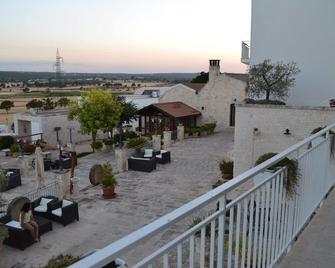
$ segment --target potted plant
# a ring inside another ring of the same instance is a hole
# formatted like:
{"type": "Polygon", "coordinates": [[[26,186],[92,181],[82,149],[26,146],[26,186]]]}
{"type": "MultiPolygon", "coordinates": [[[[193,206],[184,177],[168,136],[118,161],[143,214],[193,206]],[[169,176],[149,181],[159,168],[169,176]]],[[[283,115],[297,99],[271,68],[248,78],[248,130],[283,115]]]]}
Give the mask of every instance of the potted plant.
{"type": "MultiPolygon", "coordinates": [[[[0,169],[0,192],[6,191],[7,190],[8,182],[8,178],[5,173],[5,171],[1,166],[0,169]]],[[[0,195],[0,210],[3,205],[3,201],[0,195]]]]}
{"type": "MultiPolygon", "coordinates": [[[[1,252],[3,244],[4,239],[8,237],[8,229],[6,227],[2,226],[0,226],[0,252],[1,252]]],[[[4,205],[4,202],[1,196],[0,194],[0,211],[4,205]]]]}
{"type": "Polygon", "coordinates": [[[220,170],[224,179],[227,180],[229,180],[233,178],[233,174],[234,162],[229,160],[222,160],[219,165],[220,170]]]}
{"type": "MultiPolygon", "coordinates": [[[[286,191],[288,197],[292,197],[297,192],[297,188],[299,184],[300,172],[299,173],[298,161],[295,159],[290,159],[286,157],[285,158],[276,163],[267,169],[266,171],[262,172],[254,177],[254,181],[256,184],[261,182],[268,178],[270,174],[283,167],[287,167],[287,176],[285,181],[284,182],[284,187],[286,191]]],[[[255,164],[256,166],[275,156],[277,154],[275,153],[268,153],[261,155],[258,159],[255,164]]]]}
{"type": "Polygon", "coordinates": [[[118,183],[116,179],[112,173],[112,165],[107,162],[101,167],[103,168],[102,177],[102,181],[103,197],[106,198],[110,198],[114,197],[115,193],[115,188],[118,184],[118,183]]]}
{"type": "Polygon", "coordinates": [[[20,154],[20,148],[18,143],[13,143],[10,148],[10,150],[12,154],[13,157],[18,157],[20,154]]]}
{"type": "Polygon", "coordinates": [[[103,142],[105,146],[107,151],[111,151],[113,147],[114,141],[111,139],[105,139],[103,142]]]}
{"type": "Polygon", "coordinates": [[[102,147],[103,147],[103,143],[100,141],[94,141],[96,142],[92,142],[91,145],[92,148],[95,152],[95,150],[97,151],[101,151],[102,147]]]}

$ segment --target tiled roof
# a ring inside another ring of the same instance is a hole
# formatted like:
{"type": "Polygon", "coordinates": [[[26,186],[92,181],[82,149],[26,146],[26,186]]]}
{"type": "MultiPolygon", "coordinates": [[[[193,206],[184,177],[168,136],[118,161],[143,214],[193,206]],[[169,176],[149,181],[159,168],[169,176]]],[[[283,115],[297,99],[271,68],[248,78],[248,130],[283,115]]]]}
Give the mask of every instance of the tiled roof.
{"type": "Polygon", "coordinates": [[[207,84],[205,83],[197,83],[186,82],[182,83],[182,84],[188,87],[193,89],[198,92],[199,91],[207,84]]]}
{"type": "Polygon", "coordinates": [[[246,82],[248,81],[248,74],[246,73],[224,73],[227,75],[233,78],[246,82]]]}
{"type": "Polygon", "coordinates": [[[155,103],[145,107],[138,112],[139,114],[140,112],[151,108],[155,108],[162,112],[167,114],[175,118],[178,118],[192,116],[196,116],[201,115],[200,111],[197,110],[189,106],[182,102],[168,102],[166,103],[155,103]]]}

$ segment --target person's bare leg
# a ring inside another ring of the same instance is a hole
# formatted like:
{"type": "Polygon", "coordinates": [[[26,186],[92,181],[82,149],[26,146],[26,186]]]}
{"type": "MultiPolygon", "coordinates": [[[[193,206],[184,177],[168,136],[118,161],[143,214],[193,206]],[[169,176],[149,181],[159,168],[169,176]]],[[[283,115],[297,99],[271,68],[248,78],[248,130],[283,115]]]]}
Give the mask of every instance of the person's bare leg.
{"type": "Polygon", "coordinates": [[[33,227],[35,232],[35,237],[36,239],[34,240],[39,240],[39,229],[38,225],[35,221],[31,221],[30,223],[33,227]]]}
{"type": "Polygon", "coordinates": [[[24,230],[29,230],[29,231],[31,234],[34,240],[36,240],[34,227],[30,224],[28,223],[24,223],[22,226],[24,230]]]}

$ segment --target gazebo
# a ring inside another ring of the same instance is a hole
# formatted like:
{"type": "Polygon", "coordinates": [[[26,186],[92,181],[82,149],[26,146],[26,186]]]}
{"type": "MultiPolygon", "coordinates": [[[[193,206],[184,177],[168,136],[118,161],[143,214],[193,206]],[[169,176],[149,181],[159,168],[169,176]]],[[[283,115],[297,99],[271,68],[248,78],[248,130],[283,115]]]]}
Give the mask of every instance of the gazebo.
{"type": "Polygon", "coordinates": [[[186,128],[196,127],[196,123],[197,119],[201,114],[199,111],[189,106],[182,102],[168,102],[166,103],[155,103],[147,106],[138,111],[139,117],[139,131],[144,134],[148,134],[157,131],[163,131],[167,130],[174,131],[180,123],[186,128]]]}

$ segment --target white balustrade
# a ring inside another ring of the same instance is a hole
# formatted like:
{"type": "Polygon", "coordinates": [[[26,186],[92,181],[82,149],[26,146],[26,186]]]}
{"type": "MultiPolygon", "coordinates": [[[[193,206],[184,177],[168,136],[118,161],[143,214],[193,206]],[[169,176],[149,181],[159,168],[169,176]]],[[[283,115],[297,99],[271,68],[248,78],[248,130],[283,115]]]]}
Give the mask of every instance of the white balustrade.
{"type": "Polygon", "coordinates": [[[102,267],[117,258],[124,258],[130,267],[230,267],[272,267],[288,249],[293,241],[309,220],[314,212],[333,186],[335,177],[335,161],[332,155],[332,142],[333,138],[329,131],[335,124],[294,145],[270,159],[236,177],[232,180],[220,186],[119,240],[111,244],[71,266],[72,268],[95,267],[102,267]],[[229,202],[226,197],[240,186],[275,164],[286,157],[297,160],[300,174],[299,183],[296,189],[296,194],[292,194],[286,191],[288,169],[284,167],[268,175],[263,181],[255,185],[229,202]],[[185,221],[192,216],[198,216],[205,211],[210,212],[201,222],[190,228],[185,221]],[[176,231],[176,225],[179,231],[167,242],[163,241],[159,244],[162,233],[173,227],[176,231]],[[144,244],[152,239],[157,239],[150,245],[154,248],[148,253],[144,244]],[[317,145],[309,146],[314,139],[318,139],[317,145]],[[134,261],[134,256],[139,257],[134,261]]]}

